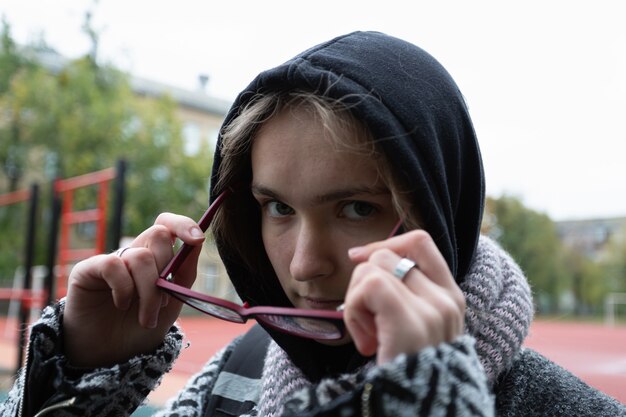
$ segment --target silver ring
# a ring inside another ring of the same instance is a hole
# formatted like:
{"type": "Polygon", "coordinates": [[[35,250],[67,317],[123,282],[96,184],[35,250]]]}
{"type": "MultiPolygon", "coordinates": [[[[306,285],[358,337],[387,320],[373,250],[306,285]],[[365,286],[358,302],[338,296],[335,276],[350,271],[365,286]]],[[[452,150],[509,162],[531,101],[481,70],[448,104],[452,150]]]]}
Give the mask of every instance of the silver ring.
{"type": "Polygon", "coordinates": [[[402,258],[395,266],[393,271],[393,275],[400,280],[403,281],[406,276],[411,269],[417,267],[417,264],[413,261],[407,258],[402,258]]]}
{"type": "Polygon", "coordinates": [[[117,249],[114,253],[115,255],[121,258],[123,254],[126,250],[130,249],[130,247],[125,247],[117,249]]]}

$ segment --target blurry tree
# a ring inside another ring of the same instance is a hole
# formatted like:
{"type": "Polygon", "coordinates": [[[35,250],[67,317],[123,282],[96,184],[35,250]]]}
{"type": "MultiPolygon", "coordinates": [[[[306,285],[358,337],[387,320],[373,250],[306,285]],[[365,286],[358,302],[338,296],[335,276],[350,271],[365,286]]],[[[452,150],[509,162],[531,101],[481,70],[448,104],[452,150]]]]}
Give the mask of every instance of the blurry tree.
{"type": "Polygon", "coordinates": [[[24,125],[29,117],[28,109],[23,107],[20,95],[23,91],[14,88],[14,79],[27,77],[32,71],[36,71],[36,64],[18,51],[17,46],[10,35],[10,25],[3,17],[0,38],[0,165],[6,180],[6,191],[15,191],[22,177],[23,173],[27,150],[30,144],[23,130],[24,125]]]}
{"type": "MultiPolygon", "coordinates": [[[[0,183],[0,193],[29,186],[26,181],[49,181],[57,177],[71,177],[114,166],[116,160],[122,158],[128,162],[124,234],[135,235],[151,224],[160,211],[172,211],[197,217],[208,202],[208,179],[210,174],[211,150],[207,146],[194,155],[184,154],[180,123],[175,114],[175,103],[167,97],[156,100],[134,95],[127,75],[108,65],[100,64],[96,55],[98,35],[90,26],[90,13],[86,17],[84,31],[94,44],[87,56],[66,63],[59,71],[52,71],[25,57],[34,52],[31,48],[17,48],[11,37],[9,25],[5,22],[2,27],[0,57],[0,161],[2,168],[0,183]]],[[[85,209],[94,206],[93,195],[86,193],[79,204],[85,209]]]]}
{"type": "Polygon", "coordinates": [[[195,155],[185,154],[180,125],[174,113],[175,103],[168,99],[156,100],[135,100],[136,110],[135,116],[126,127],[127,132],[119,156],[126,158],[130,164],[126,210],[124,214],[127,222],[127,232],[134,235],[151,224],[158,212],[171,211],[190,216],[197,220],[208,204],[208,188],[212,158],[212,150],[208,143],[204,144],[195,155]]]}
{"type": "Polygon", "coordinates": [[[566,313],[574,313],[578,315],[600,314],[606,294],[610,291],[626,291],[626,245],[623,240],[613,242],[609,254],[602,263],[590,258],[575,248],[565,247],[558,235],[555,223],[546,215],[525,207],[519,198],[504,195],[498,198],[487,197],[482,232],[497,240],[519,264],[530,282],[538,312],[543,314],[566,313]]]}
{"type": "Polygon", "coordinates": [[[622,227],[619,233],[613,234],[608,243],[605,255],[601,261],[601,265],[608,282],[608,292],[619,292],[626,293],[626,225],[622,227]]]}
{"type": "Polygon", "coordinates": [[[564,254],[564,267],[570,283],[570,291],[573,297],[574,305],[572,306],[574,313],[580,316],[594,314],[601,314],[605,296],[608,290],[608,281],[601,264],[592,260],[574,248],[563,248],[564,254]]]}
{"type": "MultiPolygon", "coordinates": [[[[0,176],[4,178],[0,182],[0,193],[4,193],[17,190],[24,173],[24,165],[27,158],[27,150],[29,146],[22,130],[22,119],[26,117],[28,113],[18,105],[18,101],[15,96],[20,92],[12,90],[13,80],[35,69],[36,65],[20,53],[17,46],[10,35],[10,25],[3,17],[0,32],[0,176]]],[[[0,207],[0,232],[5,238],[0,240],[0,281],[12,280],[17,267],[23,263],[22,255],[25,242],[24,234],[26,223],[27,201],[16,204],[0,207]]]]}
{"type": "Polygon", "coordinates": [[[526,275],[531,285],[539,313],[555,313],[559,306],[560,297],[568,287],[567,273],[564,268],[562,247],[554,224],[547,215],[526,208],[519,199],[511,196],[504,195],[499,198],[488,198],[486,202],[485,224],[482,230],[498,241],[511,255],[519,264],[526,275]]]}

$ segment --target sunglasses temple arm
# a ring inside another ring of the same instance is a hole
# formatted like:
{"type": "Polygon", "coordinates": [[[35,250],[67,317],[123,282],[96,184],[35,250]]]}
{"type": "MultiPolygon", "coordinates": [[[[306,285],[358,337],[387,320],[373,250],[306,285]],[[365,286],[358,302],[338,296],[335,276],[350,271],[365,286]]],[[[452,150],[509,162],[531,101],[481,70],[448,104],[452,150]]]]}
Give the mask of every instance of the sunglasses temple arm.
{"type": "Polygon", "coordinates": [[[183,244],[179,251],[175,255],[161,272],[158,278],[165,279],[170,281],[172,277],[178,270],[189,254],[192,251],[193,247],[187,244],[183,244]]]}
{"type": "MultiPolygon", "coordinates": [[[[162,279],[170,280],[191,252],[193,247],[185,243],[184,243],[179,250],[166,266],[158,277],[162,279]]],[[[203,232],[206,232],[217,210],[223,201],[230,193],[230,189],[227,189],[222,192],[208,208],[198,222],[199,226],[203,232]]]]}
{"type": "Polygon", "coordinates": [[[394,227],[388,237],[389,238],[396,236],[398,234],[402,234],[400,233],[404,232],[403,227],[404,220],[405,219],[401,218],[394,227]]]}

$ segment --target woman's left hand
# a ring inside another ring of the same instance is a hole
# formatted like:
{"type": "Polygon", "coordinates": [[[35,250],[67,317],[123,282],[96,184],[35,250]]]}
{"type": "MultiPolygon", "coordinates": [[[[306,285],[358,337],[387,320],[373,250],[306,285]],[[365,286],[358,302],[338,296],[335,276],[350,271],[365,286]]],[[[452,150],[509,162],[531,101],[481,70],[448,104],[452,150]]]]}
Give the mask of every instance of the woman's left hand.
{"type": "Polygon", "coordinates": [[[451,273],[445,260],[428,233],[422,230],[417,230],[351,250],[349,254],[356,266],[345,298],[344,317],[347,328],[358,350],[365,356],[376,354],[378,365],[387,362],[399,355],[415,353],[427,346],[434,346],[444,342],[450,342],[463,333],[464,327],[465,298],[451,273]],[[411,269],[402,280],[393,275],[394,268],[403,257],[408,258],[416,263],[416,267],[411,269]]]}

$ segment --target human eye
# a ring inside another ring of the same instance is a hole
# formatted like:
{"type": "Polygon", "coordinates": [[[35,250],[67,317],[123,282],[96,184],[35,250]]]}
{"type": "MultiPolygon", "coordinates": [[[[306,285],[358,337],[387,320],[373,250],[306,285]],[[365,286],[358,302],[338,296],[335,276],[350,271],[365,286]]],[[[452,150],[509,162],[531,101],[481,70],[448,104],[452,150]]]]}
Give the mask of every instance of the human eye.
{"type": "Polygon", "coordinates": [[[377,212],[377,208],[373,204],[363,201],[351,201],[343,205],[341,212],[342,216],[352,220],[363,220],[371,216],[377,212]]]}
{"type": "Polygon", "coordinates": [[[276,200],[270,200],[264,204],[265,209],[270,217],[284,217],[290,215],[294,212],[292,208],[286,204],[276,200]]]}

